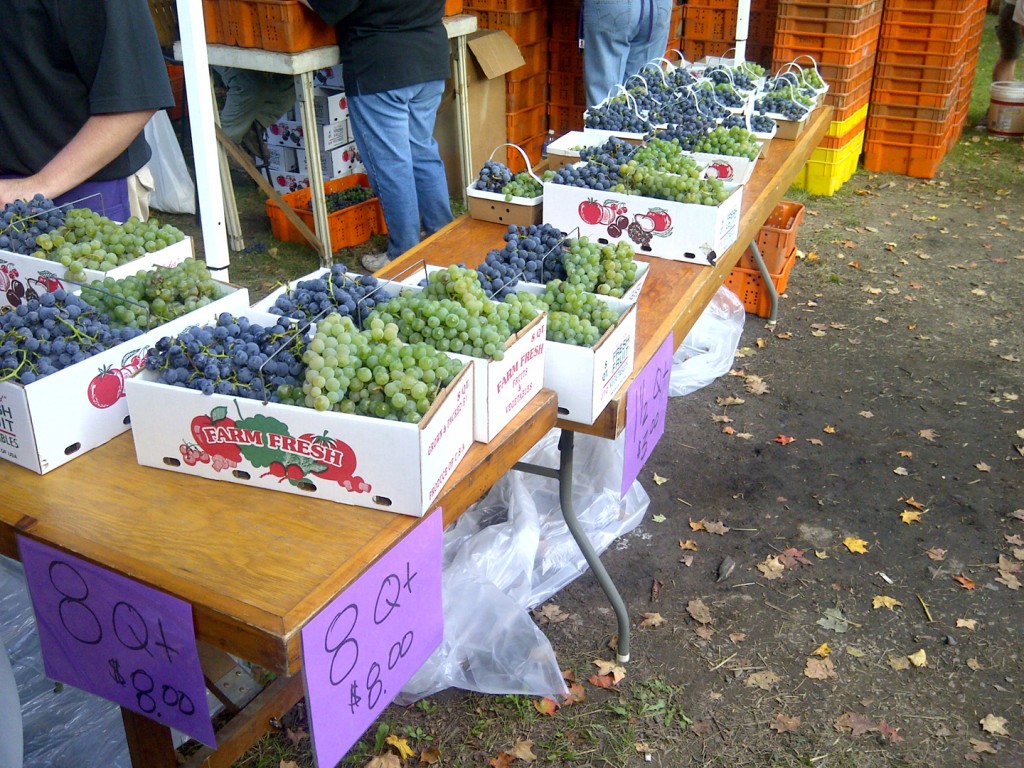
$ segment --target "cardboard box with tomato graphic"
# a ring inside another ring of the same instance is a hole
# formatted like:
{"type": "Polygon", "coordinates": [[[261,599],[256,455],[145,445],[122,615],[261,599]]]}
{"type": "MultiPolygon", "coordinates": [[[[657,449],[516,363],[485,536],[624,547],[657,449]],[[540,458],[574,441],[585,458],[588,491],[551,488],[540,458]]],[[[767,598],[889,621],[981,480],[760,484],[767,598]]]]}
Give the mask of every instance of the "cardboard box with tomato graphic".
{"type": "Polygon", "coordinates": [[[225,295],[199,310],[186,314],[137,337],[27,385],[9,381],[0,382],[0,457],[40,474],[45,474],[128,430],[131,426],[125,393],[127,381],[144,366],[147,350],[160,338],[179,333],[191,325],[206,322],[224,311],[240,313],[249,308],[248,290],[222,284],[225,295]]]}
{"type": "MultiPolygon", "coordinates": [[[[424,514],[473,444],[473,393],[471,364],[466,366],[449,386],[438,395],[430,410],[415,424],[214,394],[159,383],[153,371],[145,371],[125,382],[139,464],[205,477],[419,517],[424,514]],[[217,455],[229,462],[215,462],[217,455]]],[[[258,322],[275,322],[277,317],[251,310],[243,314],[258,322]]]]}
{"type": "Polygon", "coordinates": [[[566,232],[578,229],[581,234],[603,243],[630,242],[638,253],[697,264],[712,265],[737,238],[743,185],[724,184],[730,196],[717,206],[681,203],[607,191],[599,191],[545,182],[543,221],[566,232]]]}
{"type": "MultiPolygon", "coordinates": [[[[31,298],[38,298],[40,294],[60,289],[75,291],[77,284],[66,281],[67,268],[60,263],[42,258],[0,250],[0,311],[7,307],[16,307],[31,298]]],[[[193,240],[187,236],[182,240],[121,265],[107,272],[90,269],[83,270],[89,282],[107,277],[120,278],[134,275],[137,271],[157,266],[172,267],[195,255],[193,240]]]]}

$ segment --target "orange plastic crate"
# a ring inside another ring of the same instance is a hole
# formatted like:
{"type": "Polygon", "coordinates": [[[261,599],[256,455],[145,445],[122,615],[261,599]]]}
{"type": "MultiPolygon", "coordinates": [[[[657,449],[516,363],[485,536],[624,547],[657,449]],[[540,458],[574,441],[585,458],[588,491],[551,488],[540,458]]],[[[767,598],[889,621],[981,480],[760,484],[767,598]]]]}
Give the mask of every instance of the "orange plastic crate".
{"type": "MultiPolygon", "coordinates": [[[[725,285],[737,295],[744,305],[746,311],[764,318],[770,317],[771,311],[771,299],[759,270],[735,267],[726,278],[725,285]]],[[[796,250],[795,245],[787,257],[780,273],[776,274],[769,273],[777,294],[781,295],[785,291],[792,268],[796,261],[796,250]]]]}
{"type": "Polygon", "coordinates": [[[671,39],[683,37],[684,32],[684,6],[680,5],[672,5],[669,29],[669,38],[671,39]]]}
{"type": "MultiPolygon", "coordinates": [[[[540,162],[544,142],[547,137],[547,132],[515,142],[526,154],[530,162],[531,169],[540,162]]],[[[526,165],[520,152],[513,148],[506,147],[506,165],[512,173],[517,173],[526,169],[526,165]]]]}
{"type": "Polygon", "coordinates": [[[880,24],[874,24],[853,35],[842,35],[819,33],[795,32],[787,32],[777,29],[775,41],[776,49],[792,49],[798,53],[793,56],[779,56],[775,58],[793,59],[801,53],[812,54],[817,61],[834,64],[855,64],[862,55],[870,55],[877,43],[880,24]]]}
{"type": "Polygon", "coordinates": [[[712,40],[693,40],[684,38],[682,52],[687,60],[691,62],[697,61],[707,56],[722,56],[728,51],[734,48],[734,44],[728,41],[712,40]]]}
{"type": "Polygon", "coordinates": [[[888,144],[911,144],[926,145],[938,142],[945,134],[948,129],[947,120],[933,120],[909,118],[900,118],[877,115],[873,113],[868,117],[867,131],[872,140],[888,144]]]}
{"type": "Polygon", "coordinates": [[[951,105],[943,108],[895,104],[882,102],[874,102],[871,111],[872,115],[881,118],[894,118],[898,120],[925,120],[931,122],[946,122],[955,114],[957,105],[955,101],[951,105]]]}
{"type": "Polygon", "coordinates": [[[552,38],[572,39],[577,41],[580,31],[579,20],[580,8],[576,6],[551,6],[550,11],[550,34],[552,38]]]}
{"type": "Polygon", "coordinates": [[[703,7],[718,9],[726,9],[737,10],[738,6],[738,0],[697,0],[699,1],[694,3],[688,2],[683,5],[699,5],[703,7]]]}
{"type": "Polygon", "coordinates": [[[689,4],[684,7],[684,15],[682,37],[707,40],[725,39],[734,36],[737,18],[737,11],[733,9],[724,9],[704,7],[689,4]]]}
{"type": "Polygon", "coordinates": [[[950,11],[963,13],[965,4],[964,0],[885,0],[885,7],[886,13],[908,10],[921,11],[950,11]]]}
{"type": "Polygon", "coordinates": [[[586,103],[584,81],[578,74],[550,71],[548,75],[548,99],[551,104],[583,107],[586,103]]]}
{"type": "Polygon", "coordinates": [[[250,0],[220,0],[222,10],[223,26],[228,37],[234,41],[232,45],[248,48],[258,48],[262,46],[262,24],[259,12],[259,4],[250,0]]]}
{"type": "Polygon", "coordinates": [[[823,19],[821,20],[860,21],[869,17],[882,10],[883,4],[882,0],[865,0],[859,3],[805,2],[785,2],[780,4],[778,8],[778,16],[780,20],[793,17],[823,19]]]}
{"type": "MultiPolygon", "coordinates": [[[[365,243],[373,234],[386,234],[379,199],[373,198],[328,214],[328,224],[332,248],[350,247],[365,243]]],[[[307,243],[305,239],[274,202],[267,200],[266,207],[274,237],[284,242],[307,243]]],[[[312,212],[310,208],[311,192],[308,188],[282,195],[285,201],[311,230],[314,226],[312,212]]],[[[355,186],[369,186],[368,177],[364,174],[356,174],[325,182],[324,187],[325,195],[355,186]]]]}
{"type": "Polygon", "coordinates": [[[510,113],[527,108],[545,104],[548,99],[548,78],[542,73],[520,80],[506,80],[506,112],[510,113]]]}
{"type": "Polygon", "coordinates": [[[939,44],[939,52],[951,52],[954,46],[962,47],[964,43],[966,30],[962,25],[913,24],[896,22],[883,21],[881,34],[882,38],[895,38],[899,40],[912,40],[918,43],[929,42],[929,50],[935,44],[939,44]]]}
{"type": "Polygon", "coordinates": [[[235,39],[229,35],[225,22],[227,15],[227,4],[219,0],[203,0],[202,4],[206,37],[209,44],[235,45],[235,39]]]}
{"type": "MultiPolygon", "coordinates": [[[[781,273],[785,266],[785,262],[796,246],[797,233],[804,217],[805,207],[797,202],[782,201],[775,208],[758,232],[755,241],[760,251],[769,274],[781,273]]],[[[738,266],[742,268],[758,270],[748,247],[741,258],[738,266]]]]}
{"type": "Polygon", "coordinates": [[[508,12],[521,12],[535,9],[546,4],[546,0],[463,0],[465,8],[472,10],[478,10],[508,12]]]}
{"type": "Polygon", "coordinates": [[[544,6],[530,11],[515,12],[475,10],[480,27],[488,29],[497,29],[506,31],[513,40],[520,46],[540,41],[547,38],[548,8],[544,6]]]}
{"type": "MultiPolygon", "coordinates": [[[[939,109],[950,109],[956,101],[957,93],[948,89],[938,93],[933,93],[907,89],[913,87],[913,82],[903,81],[879,80],[877,77],[873,83],[871,99],[872,103],[918,107],[927,107],[939,109]]],[[[949,84],[943,84],[947,89],[949,84]]]]}
{"type": "Polygon", "coordinates": [[[914,144],[885,142],[869,140],[865,142],[863,161],[864,169],[874,172],[891,172],[919,178],[930,179],[934,177],[947,151],[947,146],[943,143],[914,144]]]}
{"type": "Polygon", "coordinates": [[[187,108],[184,95],[184,67],[180,64],[169,61],[165,61],[166,68],[174,99],[175,105],[167,110],[168,116],[171,120],[178,120],[182,118],[183,114],[187,114],[187,108]]]}
{"type": "Polygon", "coordinates": [[[583,129],[583,106],[564,106],[553,104],[548,104],[548,124],[550,129],[555,131],[555,135],[559,136],[570,131],[578,131],[583,129]]]}
{"type": "Polygon", "coordinates": [[[326,24],[312,11],[297,0],[256,0],[258,7],[262,46],[266,50],[282,52],[299,52],[308,49],[338,44],[335,28],[326,24]]]}
{"type": "Polygon", "coordinates": [[[464,9],[464,3],[460,0],[446,0],[444,14],[446,16],[454,16],[462,13],[464,9]]]}
{"type": "Polygon", "coordinates": [[[873,14],[860,19],[854,20],[796,16],[779,17],[776,24],[776,31],[835,35],[846,37],[852,37],[862,33],[867,29],[878,24],[881,20],[881,14],[880,9],[873,14]]]}
{"type": "Polygon", "coordinates": [[[817,147],[833,151],[839,150],[844,148],[866,130],[867,119],[865,115],[865,118],[857,122],[851,129],[839,136],[824,136],[819,143],[817,147]]]}
{"type": "Polygon", "coordinates": [[[519,46],[520,52],[524,59],[525,64],[511,71],[505,77],[513,79],[523,79],[546,72],[548,68],[548,41],[542,40],[534,43],[519,46]]]}
{"type": "Polygon", "coordinates": [[[961,9],[955,10],[930,7],[926,8],[901,8],[890,3],[886,5],[884,21],[888,22],[936,25],[957,25],[962,22],[967,12],[961,9]]]}
{"type": "Polygon", "coordinates": [[[506,113],[506,122],[508,141],[515,143],[526,137],[532,137],[547,131],[546,118],[546,103],[541,103],[534,106],[506,113]]]}
{"type": "Polygon", "coordinates": [[[568,73],[582,73],[583,61],[582,51],[579,47],[576,39],[569,40],[551,39],[548,57],[550,70],[568,73]]]}

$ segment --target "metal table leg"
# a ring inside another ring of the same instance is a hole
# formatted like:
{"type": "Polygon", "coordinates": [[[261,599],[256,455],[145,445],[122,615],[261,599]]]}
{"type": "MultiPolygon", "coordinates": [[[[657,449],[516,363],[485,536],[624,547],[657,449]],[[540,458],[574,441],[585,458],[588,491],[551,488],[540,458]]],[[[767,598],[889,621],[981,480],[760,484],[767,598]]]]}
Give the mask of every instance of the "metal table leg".
{"type": "Polygon", "coordinates": [[[630,624],[626,606],[598,555],[580,524],[575,512],[572,497],[572,478],[574,443],[574,432],[564,429],[560,431],[559,444],[560,464],[557,470],[524,462],[520,462],[514,465],[514,469],[557,479],[559,483],[559,496],[562,513],[568,528],[609,601],[616,615],[618,627],[617,659],[621,664],[630,660],[630,624]]]}
{"type": "Polygon", "coordinates": [[[749,248],[770,297],[771,307],[770,315],[767,324],[768,328],[774,328],[777,321],[778,299],[778,294],[767,268],[762,255],[757,245],[756,241],[751,241],[749,248]]]}

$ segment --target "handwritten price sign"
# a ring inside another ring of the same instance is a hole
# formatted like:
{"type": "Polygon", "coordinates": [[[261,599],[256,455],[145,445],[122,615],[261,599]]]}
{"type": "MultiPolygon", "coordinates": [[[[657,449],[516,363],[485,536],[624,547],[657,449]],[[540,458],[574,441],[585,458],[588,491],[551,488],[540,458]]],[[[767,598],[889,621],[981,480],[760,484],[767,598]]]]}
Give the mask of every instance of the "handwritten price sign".
{"type": "Polygon", "coordinates": [[[624,496],[648,459],[664,432],[674,348],[674,334],[670,333],[667,339],[636,378],[627,393],[627,416],[623,476],[621,492],[624,496]]]}
{"type": "Polygon", "coordinates": [[[217,746],[207,703],[205,685],[196,647],[191,608],[189,604],[69,554],[21,536],[18,541],[40,637],[46,676],[88,691],[194,737],[210,747],[217,746]]]}
{"type": "Polygon", "coordinates": [[[368,727],[442,641],[443,627],[441,591],[442,515],[438,508],[302,629],[303,662],[315,757],[319,766],[335,766],[368,727]]]}

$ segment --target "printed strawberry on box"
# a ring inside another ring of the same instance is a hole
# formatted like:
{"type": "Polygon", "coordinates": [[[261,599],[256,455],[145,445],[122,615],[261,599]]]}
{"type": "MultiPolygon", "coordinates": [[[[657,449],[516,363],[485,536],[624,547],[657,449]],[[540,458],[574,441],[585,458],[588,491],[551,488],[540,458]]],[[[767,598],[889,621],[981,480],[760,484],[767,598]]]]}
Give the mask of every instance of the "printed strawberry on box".
{"type": "MultiPolygon", "coordinates": [[[[58,289],[74,291],[78,285],[66,280],[67,267],[58,262],[28,255],[17,254],[11,251],[0,250],[0,311],[7,307],[16,307],[27,300],[58,289]]],[[[158,266],[173,267],[194,255],[194,243],[187,235],[184,239],[117,267],[107,272],[90,269],[83,270],[89,282],[107,277],[122,278],[134,274],[138,271],[158,266]]]]}
{"type": "MultiPolygon", "coordinates": [[[[629,378],[634,368],[637,308],[636,304],[625,300],[598,295],[598,299],[621,313],[618,321],[608,329],[593,347],[584,347],[547,340],[545,346],[544,387],[557,392],[559,418],[583,424],[593,424],[613,396],[629,378]]],[[[537,294],[543,293],[545,287],[532,284],[522,284],[522,289],[537,294]]]]}
{"type": "Polygon", "coordinates": [[[126,397],[126,384],[144,365],[148,349],[163,336],[175,335],[191,325],[205,322],[224,311],[237,313],[249,308],[248,291],[223,284],[225,295],[196,311],[183,315],[137,337],[27,385],[9,381],[0,382],[0,457],[43,475],[126,431],[131,427],[126,397]]]}
{"type": "MultiPolygon", "coordinates": [[[[438,397],[419,423],[414,424],[217,394],[205,395],[199,391],[160,383],[153,371],[146,370],[125,382],[139,464],[178,472],[419,517],[424,515],[473,443],[473,390],[470,366],[466,366],[438,397]],[[229,461],[219,463],[210,458],[219,456],[229,461]]],[[[259,323],[277,322],[277,317],[250,309],[242,314],[259,323]]]]}
{"type": "Polygon", "coordinates": [[[682,203],[608,191],[597,191],[544,181],[544,222],[567,232],[578,229],[580,234],[602,243],[630,242],[638,253],[679,261],[712,266],[737,238],[742,200],[743,185],[725,183],[729,197],[717,206],[682,203]]]}

